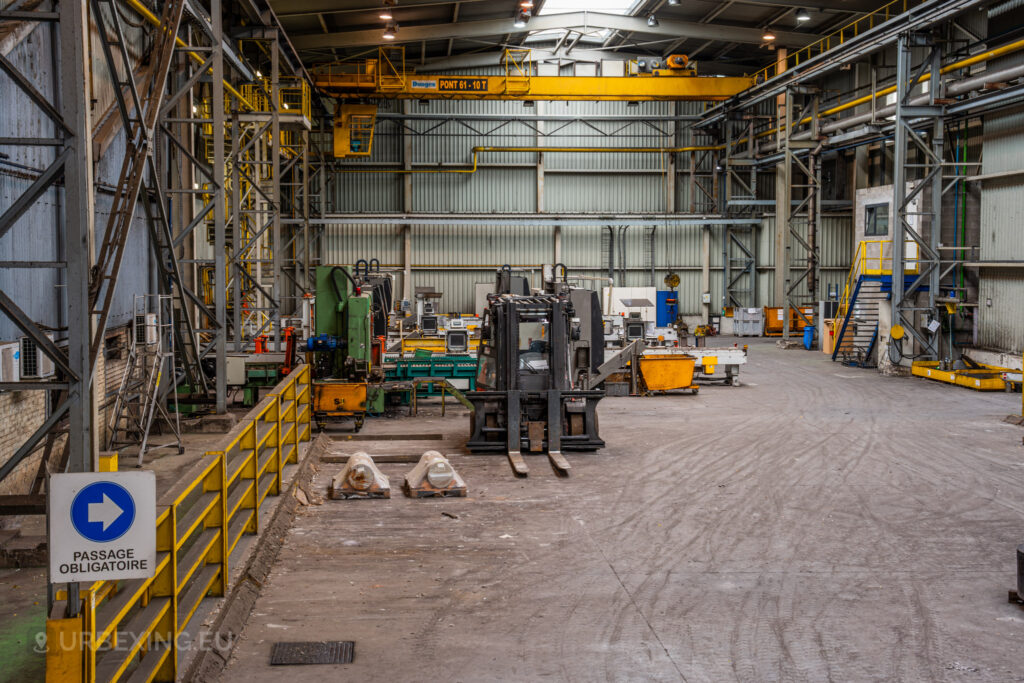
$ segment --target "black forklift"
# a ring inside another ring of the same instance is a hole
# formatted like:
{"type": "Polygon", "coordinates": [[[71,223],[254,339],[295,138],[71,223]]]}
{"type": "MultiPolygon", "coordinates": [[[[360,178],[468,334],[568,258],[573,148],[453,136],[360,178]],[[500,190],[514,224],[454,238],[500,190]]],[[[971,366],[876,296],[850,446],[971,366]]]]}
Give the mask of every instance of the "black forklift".
{"type": "Polygon", "coordinates": [[[498,274],[497,293],[488,296],[488,307],[484,313],[476,390],[467,394],[475,409],[471,419],[471,435],[466,445],[472,453],[506,453],[516,475],[525,476],[529,472],[522,453],[546,453],[557,473],[567,475],[571,468],[562,451],[594,451],[606,445],[598,436],[597,403],[605,395],[603,390],[586,390],[574,386],[572,339],[580,333],[571,301],[567,293],[515,294],[508,290],[523,290],[511,286],[509,273],[504,270],[498,274]]]}

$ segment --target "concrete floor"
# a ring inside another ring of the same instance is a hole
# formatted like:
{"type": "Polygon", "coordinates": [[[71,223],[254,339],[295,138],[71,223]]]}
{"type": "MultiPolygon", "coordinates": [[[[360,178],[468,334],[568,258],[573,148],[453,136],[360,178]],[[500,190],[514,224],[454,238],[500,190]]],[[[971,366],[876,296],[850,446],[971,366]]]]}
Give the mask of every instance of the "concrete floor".
{"type": "MultiPolygon", "coordinates": [[[[983,394],[917,379],[891,378],[830,363],[821,352],[783,351],[763,340],[753,345],[742,388],[707,386],[696,396],[604,399],[600,408],[601,433],[608,447],[595,455],[570,455],[572,478],[558,479],[542,457],[530,457],[531,477],[516,480],[502,456],[460,456],[453,460],[471,489],[467,499],[409,500],[399,493],[389,501],[327,501],[301,510],[222,680],[226,681],[417,680],[716,681],[1024,680],[1024,610],[1006,603],[1015,578],[1014,547],[1024,539],[1024,430],[1000,421],[1020,408],[1020,395],[983,394]],[[343,666],[269,667],[273,641],[355,640],[356,662],[343,666]]],[[[447,432],[449,453],[466,436],[468,420],[449,414],[448,418],[373,420],[363,432],[447,432]]],[[[323,465],[315,481],[322,492],[341,465],[323,465]]],[[[382,465],[387,474],[402,475],[411,465],[382,465]]]]}

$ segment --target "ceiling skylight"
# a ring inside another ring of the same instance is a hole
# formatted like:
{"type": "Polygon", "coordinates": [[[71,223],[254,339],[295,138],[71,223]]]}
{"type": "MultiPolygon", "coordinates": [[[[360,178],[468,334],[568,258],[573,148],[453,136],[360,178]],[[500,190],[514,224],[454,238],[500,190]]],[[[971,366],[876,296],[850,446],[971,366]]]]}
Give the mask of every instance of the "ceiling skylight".
{"type": "MultiPolygon", "coordinates": [[[[631,15],[642,0],[547,0],[537,14],[541,16],[562,14],[585,11],[608,14],[631,15]]],[[[527,38],[527,42],[537,42],[557,40],[564,34],[567,29],[561,28],[531,32],[527,38]]],[[[608,35],[610,31],[606,29],[588,29],[580,38],[581,42],[602,42],[608,35]]]]}
{"type": "Polygon", "coordinates": [[[547,0],[538,15],[550,15],[581,11],[589,11],[610,14],[628,15],[637,4],[639,0],[547,0]]]}

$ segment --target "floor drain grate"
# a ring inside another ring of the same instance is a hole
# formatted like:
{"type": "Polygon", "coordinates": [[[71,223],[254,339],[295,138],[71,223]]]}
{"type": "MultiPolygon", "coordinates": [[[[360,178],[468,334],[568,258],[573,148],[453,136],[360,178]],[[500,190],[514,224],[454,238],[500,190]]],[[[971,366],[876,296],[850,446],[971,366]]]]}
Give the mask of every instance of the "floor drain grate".
{"type": "Polygon", "coordinates": [[[278,642],[273,644],[270,665],[339,664],[352,663],[354,656],[354,641],[329,641],[327,642],[278,642]]]}

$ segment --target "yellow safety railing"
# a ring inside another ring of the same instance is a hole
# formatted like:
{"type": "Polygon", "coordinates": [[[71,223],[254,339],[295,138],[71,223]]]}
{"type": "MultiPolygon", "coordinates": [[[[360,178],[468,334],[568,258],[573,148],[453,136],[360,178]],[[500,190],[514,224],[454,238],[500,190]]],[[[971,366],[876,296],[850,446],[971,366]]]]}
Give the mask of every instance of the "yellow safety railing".
{"type": "Polygon", "coordinates": [[[157,561],[154,575],[150,579],[94,582],[80,592],[82,603],[80,631],[66,643],[53,643],[50,647],[72,647],[84,649],[83,682],[147,681],[174,681],[178,677],[179,641],[206,596],[225,596],[229,587],[229,557],[243,536],[259,531],[259,506],[267,496],[281,494],[283,466],[298,461],[299,443],[311,439],[311,373],[309,365],[301,365],[279,384],[221,441],[216,450],[208,451],[176,486],[159,498],[157,509],[157,561]]]}
{"type": "Polygon", "coordinates": [[[319,84],[343,83],[349,86],[361,88],[367,91],[373,91],[377,85],[377,75],[380,63],[380,59],[367,59],[355,61],[338,61],[320,64],[310,68],[319,84]]]}
{"type": "Polygon", "coordinates": [[[531,50],[519,48],[506,48],[504,55],[505,77],[505,87],[507,93],[529,93],[532,71],[531,50]]]}
{"type": "Polygon", "coordinates": [[[389,91],[402,90],[405,86],[408,73],[405,66],[405,51],[403,46],[380,46],[378,50],[378,67],[376,72],[378,89],[382,91],[389,91]]]}
{"type": "MultiPolygon", "coordinates": [[[[845,318],[858,281],[861,276],[883,276],[892,274],[892,240],[862,240],[858,244],[848,275],[845,282],[837,313],[837,319],[845,318]]],[[[904,272],[908,275],[918,274],[919,270],[919,262],[914,256],[917,249],[917,243],[912,240],[906,240],[904,250],[904,272]]]]}
{"type": "Polygon", "coordinates": [[[311,91],[310,84],[303,78],[283,80],[279,86],[279,100],[281,110],[290,114],[299,113],[311,120],[311,91]]]}
{"type": "Polygon", "coordinates": [[[854,290],[861,273],[861,269],[864,257],[864,242],[859,242],[854,257],[851,262],[851,266],[844,284],[843,291],[840,298],[836,316],[837,320],[844,319],[849,308],[850,299],[854,290]]]}
{"type": "MultiPolygon", "coordinates": [[[[301,78],[283,77],[279,79],[278,94],[278,109],[283,114],[301,114],[307,118],[311,118],[311,91],[309,83],[301,78]]],[[[271,80],[264,77],[261,81],[242,85],[241,92],[252,105],[255,112],[266,113],[271,112],[271,80]]]]}
{"type": "Polygon", "coordinates": [[[784,71],[838,46],[868,30],[916,6],[923,4],[927,0],[892,0],[872,12],[865,14],[818,40],[802,48],[787,54],[784,67],[779,63],[774,63],[755,73],[755,82],[762,82],[780,74],[784,71]]]}

